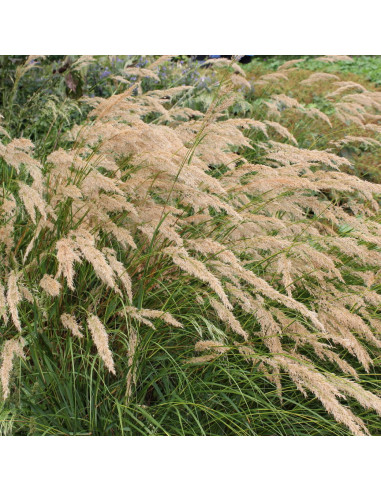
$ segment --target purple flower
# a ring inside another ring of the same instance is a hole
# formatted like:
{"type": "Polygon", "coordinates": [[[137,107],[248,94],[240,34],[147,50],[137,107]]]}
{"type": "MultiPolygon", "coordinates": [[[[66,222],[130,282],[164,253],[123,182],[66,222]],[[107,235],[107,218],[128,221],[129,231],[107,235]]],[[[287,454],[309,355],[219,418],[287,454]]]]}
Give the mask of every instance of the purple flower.
{"type": "Polygon", "coordinates": [[[111,72],[110,70],[106,69],[100,74],[100,78],[102,78],[102,79],[107,77],[111,72]]]}

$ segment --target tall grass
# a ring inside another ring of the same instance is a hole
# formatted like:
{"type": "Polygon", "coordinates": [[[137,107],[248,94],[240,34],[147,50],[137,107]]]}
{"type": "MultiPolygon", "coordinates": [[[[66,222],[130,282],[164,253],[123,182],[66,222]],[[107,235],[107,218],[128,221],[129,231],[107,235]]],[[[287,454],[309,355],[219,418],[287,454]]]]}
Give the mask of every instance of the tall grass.
{"type": "MultiPolygon", "coordinates": [[[[136,64],[128,59],[106,86],[110,97],[84,97],[75,103],[84,119],[69,127],[52,120],[45,136],[40,134],[36,143],[15,133],[13,105],[18,100],[19,82],[28,74],[31,58],[21,64],[2,125],[0,222],[1,227],[0,308],[3,341],[1,379],[4,402],[1,412],[2,433],[61,435],[313,435],[378,434],[381,403],[379,398],[380,296],[379,186],[376,172],[364,177],[361,155],[379,147],[380,94],[371,87],[320,75],[311,80],[311,72],[294,68],[298,61],[288,61],[276,71],[255,79],[252,72],[246,74],[235,60],[213,60],[200,67],[163,57],[136,64]],[[344,152],[354,146],[359,153],[344,152]]],[[[72,61],[72,71],[89,74],[97,61],[86,56],[72,61]]],[[[26,122],[22,131],[32,138],[34,124],[26,122]]]]}

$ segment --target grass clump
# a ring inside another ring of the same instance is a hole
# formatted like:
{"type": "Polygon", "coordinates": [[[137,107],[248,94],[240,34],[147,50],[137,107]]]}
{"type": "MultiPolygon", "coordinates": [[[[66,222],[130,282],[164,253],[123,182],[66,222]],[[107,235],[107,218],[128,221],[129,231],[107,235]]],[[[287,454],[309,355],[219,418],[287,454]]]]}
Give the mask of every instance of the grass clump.
{"type": "MultiPolygon", "coordinates": [[[[0,150],[1,191],[0,196],[0,314],[2,321],[1,384],[4,401],[4,431],[19,434],[208,435],[333,435],[379,433],[378,416],[381,412],[377,374],[380,351],[380,186],[376,172],[366,177],[358,154],[349,151],[353,146],[374,156],[379,143],[380,95],[372,86],[328,73],[295,68],[299,61],[288,60],[274,72],[263,74],[245,73],[236,60],[215,59],[201,66],[168,57],[152,58],[137,64],[128,59],[116,66],[112,80],[104,86],[107,97],[90,93],[75,101],[82,118],[65,127],[51,123],[53,138],[31,142],[34,125],[26,121],[21,135],[15,135],[11,106],[3,123],[0,150]],[[190,73],[197,71],[198,79],[192,83],[190,73]]],[[[100,60],[82,57],[72,62],[73,67],[90,71],[100,60]]],[[[15,102],[19,85],[31,61],[27,58],[12,89],[15,102]]]]}

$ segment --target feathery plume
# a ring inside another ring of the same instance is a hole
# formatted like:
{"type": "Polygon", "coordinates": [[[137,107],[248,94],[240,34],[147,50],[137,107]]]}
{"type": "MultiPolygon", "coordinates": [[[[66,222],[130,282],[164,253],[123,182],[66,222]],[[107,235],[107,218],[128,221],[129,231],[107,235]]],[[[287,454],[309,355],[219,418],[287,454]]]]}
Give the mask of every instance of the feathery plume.
{"type": "Polygon", "coordinates": [[[110,265],[107,262],[104,256],[94,245],[94,238],[91,234],[84,230],[78,230],[72,233],[75,238],[75,244],[82,254],[85,259],[92,265],[96,274],[106,285],[120,294],[120,290],[116,286],[114,278],[114,272],[110,265]]]}
{"type": "Polygon", "coordinates": [[[4,400],[8,398],[10,392],[9,388],[10,378],[13,367],[13,360],[15,356],[20,356],[18,357],[24,358],[22,338],[21,340],[12,339],[4,342],[1,354],[2,363],[0,369],[0,379],[2,387],[3,395],[4,400]]]}
{"type": "Polygon", "coordinates": [[[131,326],[130,330],[129,343],[127,355],[128,361],[128,368],[129,368],[126,380],[126,396],[127,402],[130,402],[132,394],[132,389],[134,384],[136,384],[136,369],[137,371],[136,362],[134,366],[134,361],[137,348],[138,344],[138,334],[131,326]]]}
{"type": "Polygon", "coordinates": [[[17,274],[13,271],[11,271],[8,278],[7,304],[8,304],[10,314],[13,322],[20,333],[21,331],[21,326],[18,313],[18,309],[17,307],[21,299],[17,284],[17,274]]]}
{"type": "Polygon", "coordinates": [[[317,57],[316,59],[317,61],[328,62],[346,61],[353,62],[353,60],[350,56],[344,55],[327,55],[329,56],[325,56],[317,57]]]}
{"type": "Polygon", "coordinates": [[[47,219],[46,210],[46,204],[43,199],[38,192],[24,183],[19,182],[19,195],[24,204],[26,210],[30,216],[34,224],[36,224],[36,215],[35,208],[39,211],[43,219],[45,220],[47,219]]]}
{"type": "Polygon", "coordinates": [[[74,241],[68,238],[64,238],[57,241],[56,246],[57,254],[57,258],[59,266],[56,276],[58,278],[62,273],[67,281],[68,287],[72,290],[74,290],[74,262],[81,262],[81,257],[76,250],[76,245],[74,241]]]}
{"type": "Polygon", "coordinates": [[[74,316],[71,315],[67,313],[65,313],[61,315],[60,319],[62,324],[66,329],[70,330],[73,335],[79,338],[83,338],[82,328],[77,322],[74,316]]]}
{"type": "Polygon", "coordinates": [[[241,336],[246,340],[247,340],[249,336],[247,332],[243,329],[238,321],[230,311],[222,304],[216,300],[210,297],[210,303],[216,312],[219,318],[231,328],[231,330],[241,336]]]}
{"type": "Polygon", "coordinates": [[[163,250],[164,254],[169,256],[176,265],[190,274],[208,284],[215,293],[219,296],[222,301],[224,306],[229,309],[233,309],[220,282],[206,267],[202,262],[190,257],[184,248],[168,247],[163,250]]]}
{"type": "Polygon", "coordinates": [[[51,296],[55,297],[59,295],[61,287],[60,283],[51,276],[47,274],[45,274],[41,280],[39,285],[45,292],[51,296]]]}
{"type": "Polygon", "coordinates": [[[8,321],[7,310],[7,304],[5,294],[5,290],[3,285],[0,281],[0,317],[2,317],[4,321],[4,322],[6,325],[8,321]]]}
{"type": "Polygon", "coordinates": [[[87,322],[89,330],[90,330],[93,340],[97,348],[99,356],[100,356],[108,370],[113,374],[116,374],[112,354],[109,348],[108,334],[104,326],[97,316],[92,314],[88,316],[87,322]]]}

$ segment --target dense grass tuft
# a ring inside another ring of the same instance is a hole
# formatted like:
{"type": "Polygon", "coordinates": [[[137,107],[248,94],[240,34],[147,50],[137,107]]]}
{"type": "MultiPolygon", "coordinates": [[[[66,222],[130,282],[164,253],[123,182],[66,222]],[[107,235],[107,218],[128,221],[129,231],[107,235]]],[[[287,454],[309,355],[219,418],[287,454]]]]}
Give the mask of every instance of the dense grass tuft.
{"type": "Polygon", "coordinates": [[[237,59],[212,59],[203,64],[185,57],[0,57],[2,84],[0,159],[0,260],[1,379],[0,435],[380,435],[381,282],[380,168],[381,96],[374,84],[379,82],[362,70],[366,58],[334,57],[258,60],[242,68],[237,59]]]}

